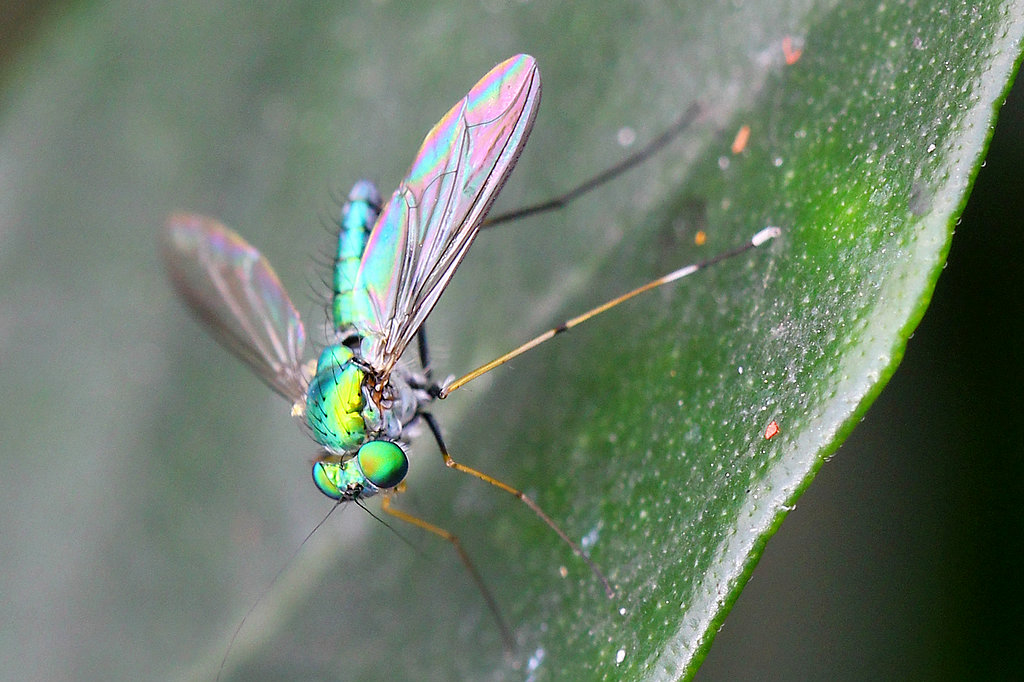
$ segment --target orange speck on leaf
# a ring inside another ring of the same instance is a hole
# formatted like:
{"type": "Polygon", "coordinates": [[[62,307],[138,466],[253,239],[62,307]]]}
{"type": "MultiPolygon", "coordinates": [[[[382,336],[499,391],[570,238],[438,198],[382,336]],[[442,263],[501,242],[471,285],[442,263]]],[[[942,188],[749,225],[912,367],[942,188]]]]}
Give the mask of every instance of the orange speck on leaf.
{"type": "Polygon", "coordinates": [[[750,137],[751,130],[749,125],[743,125],[738,131],[731,146],[731,150],[733,154],[738,154],[744,150],[750,137]]]}
{"type": "Polygon", "coordinates": [[[794,44],[794,40],[789,36],[785,36],[782,40],[782,48],[785,61],[787,65],[795,64],[800,58],[802,54],[802,47],[796,46],[794,44]]]}

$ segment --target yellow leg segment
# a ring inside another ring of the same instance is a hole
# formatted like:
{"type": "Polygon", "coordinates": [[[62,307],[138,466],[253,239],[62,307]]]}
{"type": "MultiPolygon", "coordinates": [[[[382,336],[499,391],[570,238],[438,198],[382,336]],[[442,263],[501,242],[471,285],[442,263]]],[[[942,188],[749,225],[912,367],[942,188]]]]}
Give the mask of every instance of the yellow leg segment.
{"type": "MultiPolygon", "coordinates": [[[[433,534],[451,543],[482,595],[488,607],[498,624],[506,651],[510,654],[515,646],[510,631],[501,615],[496,601],[486,586],[480,574],[459,541],[458,537],[445,529],[430,523],[416,516],[395,508],[391,504],[392,495],[387,495],[382,498],[381,507],[382,511],[396,518],[433,534]]],[[[399,488],[404,490],[404,484],[399,488]]]]}

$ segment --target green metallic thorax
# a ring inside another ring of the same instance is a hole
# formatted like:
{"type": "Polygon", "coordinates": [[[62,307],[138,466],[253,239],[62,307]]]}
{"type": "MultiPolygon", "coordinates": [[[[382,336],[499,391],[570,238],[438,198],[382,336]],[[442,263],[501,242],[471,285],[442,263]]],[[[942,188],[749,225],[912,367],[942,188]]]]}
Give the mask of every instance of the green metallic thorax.
{"type": "Polygon", "coordinates": [[[373,409],[364,418],[364,410],[368,404],[367,398],[362,389],[366,374],[353,360],[353,352],[345,345],[333,345],[325,348],[319,358],[316,371],[307,391],[306,418],[315,440],[329,450],[339,454],[351,452],[357,448],[367,439],[367,419],[373,417],[373,409]]]}

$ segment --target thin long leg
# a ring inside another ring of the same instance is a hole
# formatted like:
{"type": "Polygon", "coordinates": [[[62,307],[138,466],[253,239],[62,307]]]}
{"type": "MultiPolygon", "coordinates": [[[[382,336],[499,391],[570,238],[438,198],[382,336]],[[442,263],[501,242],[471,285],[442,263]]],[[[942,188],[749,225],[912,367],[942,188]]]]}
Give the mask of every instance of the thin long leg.
{"type": "Polygon", "coordinates": [[[564,532],[540,507],[536,502],[519,490],[491,476],[456,461],[451,457],[445,444],[438,424],[430,413],[420,412],[420,416],[424,419],[435,438],[445,463],[448,467],[475,477],[499,488],[511,494],[525,504],[561,538],[576,554],[582,558],[596,576],[602,583],[608,597],[613,598],[615,594],[609,582],[587,553],[564,532]]]}
{"type": "Polygon", "coordinates": [[[419,357],[424,376],[425,376],[429,382],[431,375],[431,369],[429,365],[429,356],[427,340],[426,336],[425,325],[421,325],[417,333],[418,346],[419,352],[419,357]]]}
{"type": "Polygon", "coordinates": [[[707,260],[678,269],[591,309],[537,336],[490,362],[455,380],[437,392],[437,397],[443,399],[460,387],[533,348],[570,329],[642,293],[688,276],[710,266],[759,246],[778,236],[782,232],[776,227],[769,227],[760,231],[744,244],[707,260]]]}
{"type": "Polygon", "coordinates": [[[693,123],[701,111],[701,106],[695,103],[691,105],[679,120],[671,127],[634,154],[561,195],[540,203],[518,209],[489,218],[482,223],[481,228],[487,228],[535,214],[559,209],[581,196],[608,182],[647,160],[666,146],[693,123]]]}
{"type": "Polygon", "coordinates": [[[496,601],[475,566],[462,546],[457,536],[442,528],[413,515],[391,506],[391,496],[384,496],[381,505],[382,511],[398,519],[429,532],[451,543],[485,601],[499,627],[505,648],[509,654],[514,650],[514,644],[510,630],[502,617],[496,601]]]}

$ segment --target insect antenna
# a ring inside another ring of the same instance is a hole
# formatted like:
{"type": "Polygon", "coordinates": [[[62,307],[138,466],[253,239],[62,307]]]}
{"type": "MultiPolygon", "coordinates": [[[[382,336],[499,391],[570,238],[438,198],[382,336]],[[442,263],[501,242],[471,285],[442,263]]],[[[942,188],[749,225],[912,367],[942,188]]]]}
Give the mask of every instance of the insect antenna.
{"type": "Polygon", "coordinates": [[[285,572],[292,564],[298,554],[314,534],[325,524],[328,519],[342,504],[339,502],[334,504],[321,520],[314,526],[291,554],[256,600],[245,613],[229,640],[228,647],[220,663],[215,680],[219,682],[223,673],[230,654],[240,633],[247,621],[285,572]]]}
{"type": "Polygon", "coordinates": [[[361,509],[371,517],[393,533],[405,544],[416,553],[422,557],[425,555],[421,548],[414,544],[414,543],[385,520],[374,513],[359,499],[356,498],[352,500],[361,509]]]}

